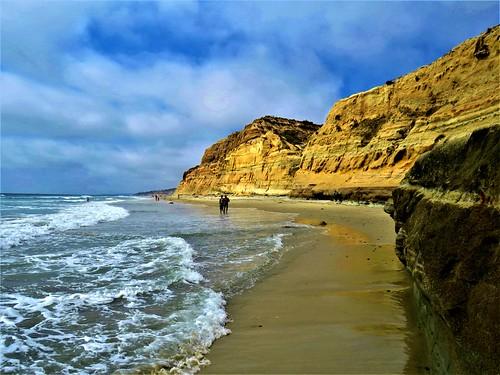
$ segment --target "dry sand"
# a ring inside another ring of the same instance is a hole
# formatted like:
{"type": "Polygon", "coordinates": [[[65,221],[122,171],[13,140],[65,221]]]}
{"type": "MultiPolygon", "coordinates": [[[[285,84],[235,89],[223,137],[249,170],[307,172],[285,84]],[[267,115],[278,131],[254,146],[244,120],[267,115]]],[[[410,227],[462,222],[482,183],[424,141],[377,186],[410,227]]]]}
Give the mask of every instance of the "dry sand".
{"type": "MultiPolygon", "coordinates": [[[[294,242],[294,249],[285,253],[279,264],[251,289],[231,299],[227,308],[232,322],[227,325],[233,333],[216,341],[207,357],[212,362],[201,373],[236,374],[280,374],[303,373],[344,374],[427,374],[429,363],[424,340],[416,328],[414,307],[412,303],[409,277],[394,254],[394,236],[393,222],[381,207],[351,206],[335,204],[331,202],[301,201],[274,198],[262,199],[233,199],[229,207],[250,207],[270,211],[298,213],[296,222],[316,225],[306,237],[289,239],[294,242]],[[323,220],[327,225],[319,225],[323,220]]],[[[217,201],[204,199],[193,201],[213,206],[217,210],[217,201]]]]}

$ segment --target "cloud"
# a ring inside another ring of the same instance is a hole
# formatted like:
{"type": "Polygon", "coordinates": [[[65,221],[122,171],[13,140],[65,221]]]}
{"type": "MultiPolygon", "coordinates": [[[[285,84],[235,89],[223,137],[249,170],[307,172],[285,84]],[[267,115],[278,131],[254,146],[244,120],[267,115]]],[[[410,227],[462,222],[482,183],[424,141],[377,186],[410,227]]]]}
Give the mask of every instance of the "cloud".
{"type": "Polygon", "coordinates": [[[2,69],[14,70],[21,74],[36,77],[41,80],[48,81],[57,79],[63,62],[60,57],[74,48],[78,48],[79,39],[84,33],[91,17],[100,17],[108,7],[104,2],[86,1],[71,2],[65,1],[57,1],[45,2],[28,0],[24,1],[6,0],[1,3],[2,9],[0,13],[2,28],[1,38],[2,42],[2,69]]]}
{"type": "Polygon", "coordinates": [[[338,2],[254,2],[220,3],[189,1],[169,2],[39,2],[6,0],[2,2],[2,114],[2,190],[55,192],[62,188],[76,192],[83,187],[94,192],[128,192],[175,185],[185,169],[198,163],[204,148],[256,118],[268,114],[322,122],[332,103],[341,97],[373,86],[431,61],[464,39],[478,33],[495,22],[498,3],[338,2]]]}
{"type": "MultiPolygon", "coordinates": [[[[2,167],[2,187],[6,189],[15,186],[14,182],[4,180],[15,171],[25,171],[46,173],[53,169],[60,171],[67,171],[68,175],[73,175],[75,171],[85,176],[90,176],[94,181],[99,181],[99,185],[92,188],[97,192],[102,191],[99,186],[103,184],[114,189],[103,192],[130,192],[131,186],[140,189],[144,184],[144,180],[148,181],[148,186],[158,187],[167,186],[175,186],[178,181],[178,176],[187,168],[197,163],[199,152],[209,145],[205,144],[194,144],[184,148],[171,148],[159,142],[148,145],[122,146],[91,142],[74,142],[39,138],[35,139],[26,139],[14,137],[2,137],[2,163],[8,167],[2,167]]],[[[29,186],[24,186],[23,191],[47,191],[53,181],[45,179],[34,182],[29,186]]],[[[74,181],[65,181],[66,192],[73,193],[79,193],[81,185],[77,177],[74,181]]]]}
{"type": "Polygon", "coordinates": [[[0,81],[5,93],[2,97],[2,134],[35,135],[45,136],[49,134],[55,137],[84,137],[91,132],[109,130],[117,120],[113,118],[116,114],[107,112],[104,104],[75,90],[64,87],[53,87],[35,82],[16,74],[8,73],[1,73],[0,81]]]}

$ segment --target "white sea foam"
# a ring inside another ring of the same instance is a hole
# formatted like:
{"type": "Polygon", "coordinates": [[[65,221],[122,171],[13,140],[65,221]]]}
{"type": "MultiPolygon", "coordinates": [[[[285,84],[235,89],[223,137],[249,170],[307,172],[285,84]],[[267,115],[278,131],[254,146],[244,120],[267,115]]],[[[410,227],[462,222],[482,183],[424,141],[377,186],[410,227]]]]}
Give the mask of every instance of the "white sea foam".
{"type": "Polygon", "coordinates": [[[283,247],[283,238],[285,235],[286,234],[278,233],[280,234],[276,234],[270,237],[269,240],[273,245],[273,246],[271,251],[276,252],[280,251],[283,247]]]}
{"type": "MultiPolygon", "coordinates": [[[[0,304],[0,320],[8,333],[1,342],[0,350],[3,354],[1,367],[7,373],[46,373],[45,367],[60,368],[60,373],[96,374],[109,373],[111,368],[127,367],[156,361],[157,353],[167,347],[175,347],[190,338],[186,344],[189,350],[185,357],[205,352],[215,339],[229,332],[224,326],[227,318],[224,308],[225,302],[221,294],[198,284],[203,278],[193,260],[194,250],[184,239],[176,237],[142,238],[123,241],[112,247],[96,247],[63,254],[32,255],[28,258],[42,269],[57,270],[58,278],[65,280],[77,273],[82,280],[93,280],[88,289],[80,292],[55,292],[35,297],[21,293],[3,293],[0,304]],[[181,299],[179,309],[169,316],[162,316],[144,310],[151,304],[151,295],[155,304],[165,304],[175,295],[167,288],[176,282],[185,282],[191,292],[176,296],[181,299]],[[115,327],[111,329],[98,321],[88,325],[81,312],[90,311],[99,316],[112,317],[117,306],[120,312],[115,327]],[[62,344],[75,353],[73,362],[58,362],[61,354],[52,346],[62,344]],[[38,362],[19,361],[17,356],[25,356],[29,353],[37,353],[38,362]],[[73,367],[73,363],[90,363],[86,368],[73,367]],[[145,278],[153,273],[155,277],[145,278]]],[[[202,363],[192,360],[171,364],[181,373],[192,373],[202,363]]]]}
{"type": "Polygon", "coordinates": [[[0,231],[0,249],[6,249],[15,246],[39,236],[46,235],[55,231],[61,231],[86,226],[94,225],[100,222],[117,220],[125,217],[129,214],[126,209],[107,204],[111,202],[92,202],[87,204],[76,205],[61,209],[58,213],[39,215],[32,215],[15,219],[2,219],[0,231]]]}
{"type": "MultiPolygon", "coordinates": [[[[8,282],[0,298],[0,322],[5,337],[0,343],[0,354],[3,358],[2,371],[8,373],[53,374],[97,374],[149,372],[149,367],[164,366],[170,373],[191,374],[207,363],[204,355],[214,340],[227,333],[224,295],[229,297],[250,287],[267,269],[278,261],[284,249],[286,236],[302,229],[288,227],[289,214],[280,216],[252,214],[235,209],[226,217],[203,215],[180,205],[167,206],[126,199],[132,217],[121,225],[102,225],[99,230],[81,230],[51,235],[48,241],[37,241],[23,249],[13,248],[5,252],[9,259],[2,259],[2,278],[8,282]]],[[[116,197],[106,201],[104,197],[95,198],[89,203],[74,203],[81,196],[70,199],[47,201],[48,205],[71,208],[77,205],[109,204],[122,198],[116,197]]],[[[18,202],[26,206],[32,202],[18,202]]]]}
{"type": "MultiPolygon", "coordinates": [[[[181,359],[176,361],[171,367],[169,371],[172,374],[180,374],[187,375],[196,373],[204,366],[210,363],[204,356],[213,342],[217,339],[232,332],[224,326],[227,321],[227,315],[224,307],[226,303],[221,293],[217,293],[207,289],[203,294],[203,300],[200,306],[198,315],[193,317],[181,317],[177,313],[174,319],[182,321],[175,325],[177,335],[181,335],[185,337],[191,337],[188,346],[181,347],[181,359]]],[[[161,341],[165,339],[160,337],[149,345],[146,349],[155,352],[161,344],[161,341]]],[[[200,296],[191,296],[193,299],[200,296]]]]}
{"type": "Polygon", "coordinates": [[[245,257],[240,257],[237,262],[254,262],[256,257],[268,257],[270,254],[280,252],[283,247],[283,239],[287,234],[282,233],[278,233],[266,238],[261,241],[264,251],[245,257]]]}

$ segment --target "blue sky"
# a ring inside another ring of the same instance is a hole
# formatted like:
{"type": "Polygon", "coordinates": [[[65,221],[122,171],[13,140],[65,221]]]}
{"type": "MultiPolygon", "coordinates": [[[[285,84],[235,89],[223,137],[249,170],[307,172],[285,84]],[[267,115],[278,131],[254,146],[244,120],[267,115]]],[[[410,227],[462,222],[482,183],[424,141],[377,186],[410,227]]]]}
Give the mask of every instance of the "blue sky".
{"type": "Polygon", "coordinates": [[[176,186],[184,170],[198,163],[206,147],[256,118],[269,114],[321,123],[335,100],[383,83],[431,62],[464,40],[499,22],[498,2],[265,2],[200,2],[22,1],[1,0],[1,192],[80,193],[125,193],[176,186]]]}

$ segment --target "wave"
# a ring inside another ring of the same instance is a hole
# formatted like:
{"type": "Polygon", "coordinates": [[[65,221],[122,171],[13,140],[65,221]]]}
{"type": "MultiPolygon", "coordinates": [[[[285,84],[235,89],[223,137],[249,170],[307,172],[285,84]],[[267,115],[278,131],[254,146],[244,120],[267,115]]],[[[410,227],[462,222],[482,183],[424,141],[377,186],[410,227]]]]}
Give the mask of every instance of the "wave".
{"type": "MultiPolygon", "coordinates": [[[[181,343],[178,347],[178,353],[173,360],[167,361],[163,363],[168,370],[169,374],[187,375],[194,374],[200,371],[201,367],[210,364],[210,361],[204,358],[213,342],[220,337],[230,334],[231,330],[225,327],[228,318],[224,307],[226,303],[221,293],[217,293],[207,288],[201,295],[196,296],[192,295],[190,302],[198,305],[198,315],[193,317],[185,312],[177,313],[170,317],[180,321],[175,327],[177,335],[185,340],[186,337],[190,339],[181,343]]],[[[155,353],[160,349],[164,337],[159,336],[155,341],[145,348],[155,353]]]]}
{"type": "Polygon", "coordinates": [[[195,251],[184,239],[176,237],[140,238],[123,241],[111,247],[98,247],[65,253],[30,256],[35,265],[40,265],[39,271],[48,268],[53,269],[56,280],[46,280],[45,285],[59,281],[69,280],[70,276],[78,274],[81,280],[89,281],[88,286],[79,286],[83,291],[75,292],[70,282],[66,281],[64,289],[56,292],[34,295],[30,292],[3,293],[0,303],[0,322],[5,328],[6,339],[0,341],[0,351],[3,355],[2,366],[3,371],[17,373],[112,373],[119,368],[124,370],[158,363],[158,353],[168,349],[178,353],[175,357],[165,359],[163,363],[178,373],[194,373],[203,362],[203,355],[215,339],[230,332],[224,326],[226,322],[225,301],[222,294],[200,284],[204,277],[197,270],[193,258],[195,251]],[[71,363],[60,361],[66,355],[70,355],[75,359],[71,363]],[[29,360],[34,353],[38,356],[37,364],[29,360]],[[96,317],[95,321],[87,322],[87,314],[96,317]],[[167,311],[171,305],[169,314],[161,315],[162,311],[167,311]],[[159,311],[150,306],[163,306],[159,311]]]}
{"type": "Polygon", "coordinates": [[[5,219],[1,221],[0,236],[0,249],[7,249],[37,237],[49,234],[55,231],[63,231],[80,227],[94,225],[101,222],[118,220],[129,215],[128,211],[124,208],[110,205],[107,203],[113,203],[119,200],[111,202],[94,202],[65,208],[53,214],[35,215],[14,219],[5,219]]]}

